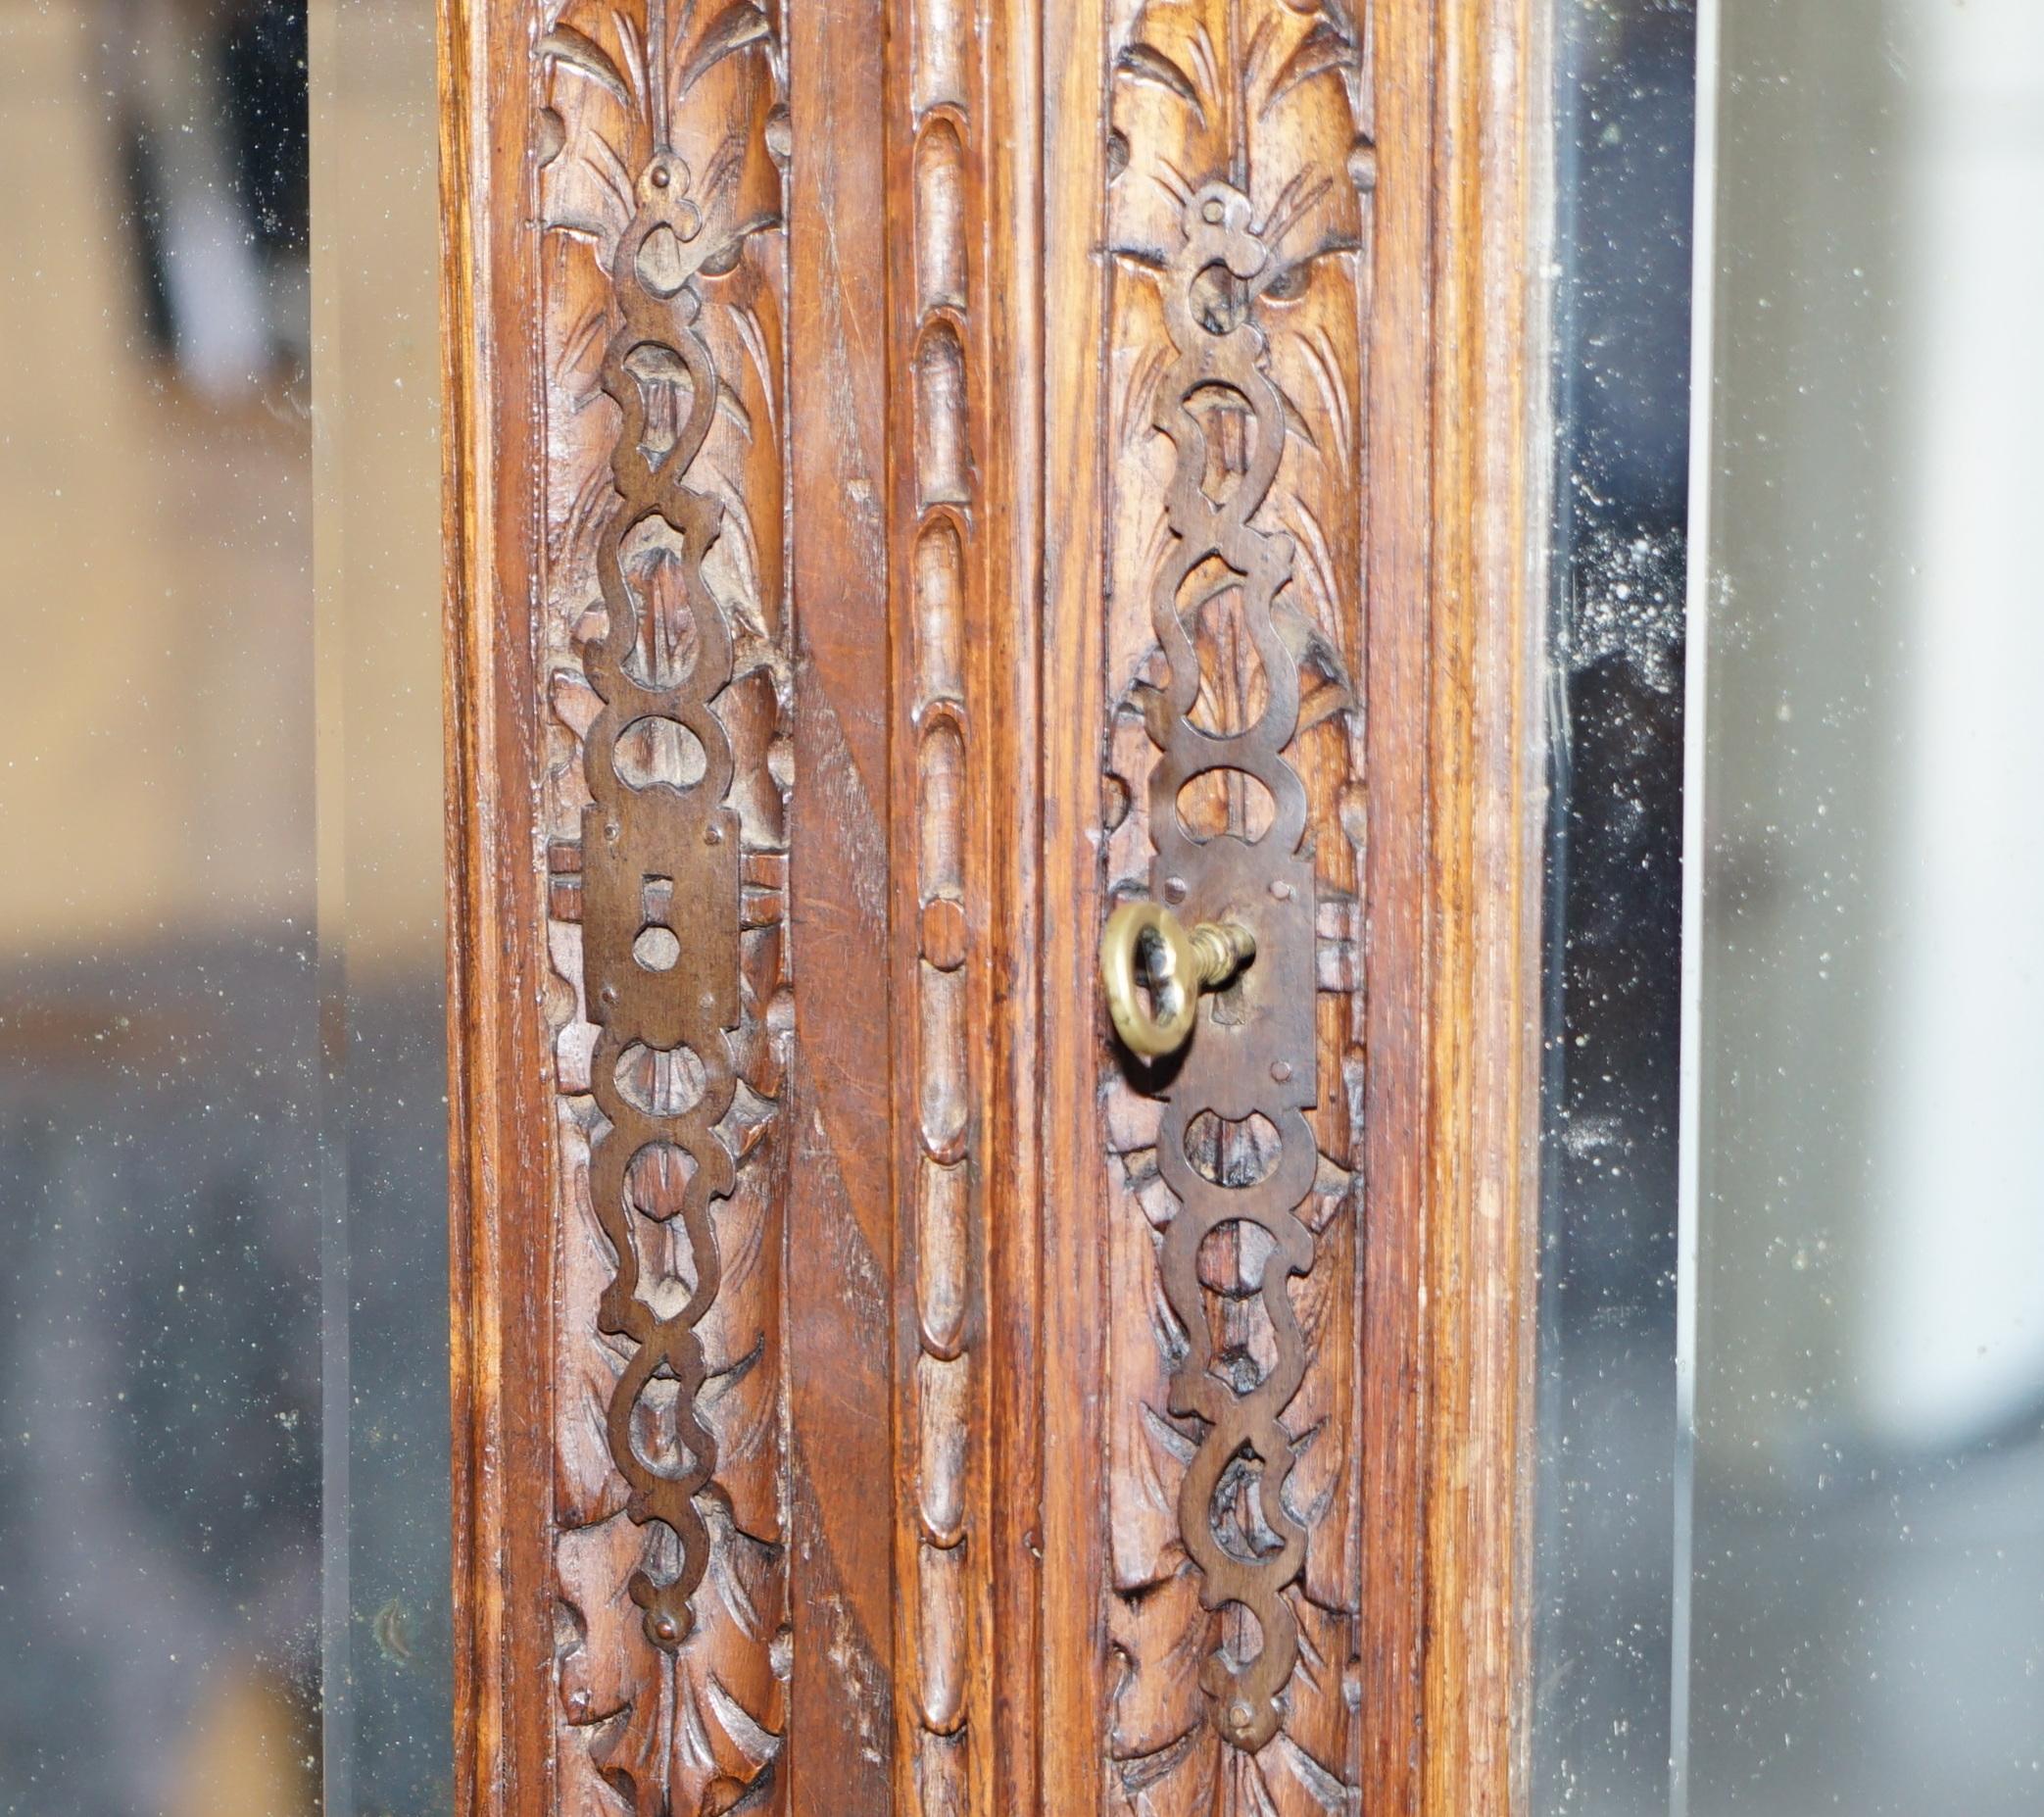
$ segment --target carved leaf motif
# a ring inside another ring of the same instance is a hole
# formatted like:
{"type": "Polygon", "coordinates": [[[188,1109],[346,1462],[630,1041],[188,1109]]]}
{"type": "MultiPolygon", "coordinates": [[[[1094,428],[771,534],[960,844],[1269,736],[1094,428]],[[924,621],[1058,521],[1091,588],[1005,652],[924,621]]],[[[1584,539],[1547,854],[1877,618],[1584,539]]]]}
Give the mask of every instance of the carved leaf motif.
{"type": "Polygon", "coordinates": [[[1300,1660],[1288,1694],[1290,1712],[1287,1727],[1263,1749],[1252,1755],[1226,1746],[1208,1717],[1198,1675],[1225,1620],[1199,1606],[1197,1572],[1190,1565],[1118,1615],[1111,1643],[1124,1670],[1111,1709],[1109,1809],[1136,1817],[1349,1817],[1353,1797],[1339,1772],[1326,1763],[1341,1759],[1349,1744],[1348,1629],[1295,1592],[1289,1598],[1300,1618],[1300,1660]]]}
{"type": "MultiPolygon", "coordinates": [[[[1144,0],[1120,15],[1108,207],[1116,269],[1109,309],[1111,474],[1108,652],[1116,702],[1109,761],[1117,805],[1105,851],[1112,881],[1139,883],[1157,838],[1156,754],[1178,737],[1161,694],[1172,672],[1140,602],[1177,599],[1200,676],[1190,722],[1213,731],[1253,719],[1274,684],[1263,663],[1289,660],[1298,676],[1299,715],[1283,757],[1308,798],[1305,843],[1323,888],[1352,890],[1354,854],[1337,810],[1354,764],[1352,691],[1360,620],[1362,351],[1368,163],[1358,160],[1368,47],[1353,12],[1339,0],[1144,0]],[[1247,521],[1281,576],[1271,596],[1209,561],[1183,577],[1184,461],[1196,455],[1196,484],[1220,508],[1270,454],[1278,444],[1247,521]],[[1252,650],[1249,623],[1261,613],[1283,656],[1252,650]],[[1188,258],[1200,220],[1229,250],[1188,258]]],[[[1188,1333],[1155,1292],[1170,1224],[1184,1212],[1144,1155],[1117,1149],[1109,1258],[1111,1640],[1121,1666],[1110,1721],[1119,1808],[1147,1817],[1312,1817],[1352,1808],[1357,1741],[1352,1677],[1357,1565],[1355,1238],[1346,1172],[1332,1160],[1296,1214],[1311,1232],[1310,1266],[1285,1289],[1300,1350],[1296,1388],[1277,1415],[1290,1468],[1275,1506],[1262,1506],[1243,1479],[1215,1509],[1237,1546],[1273,1556],[1287,1528],[1305,1535],[1278,1629],[1297,1628],[1273,1736],[1239,1747],[1226,1740],[1215,1685],[1238,1684],[1264,1643],[1243,1603],[1207,1608],[1179,1493],[1208,1427],[1171,1414],[1188,1333]]],[[[1210,1288],[1193,1353],[1216,1345],[1247,1384],[1279,1356],[1269,1308],[1248,1293],[1210,1288]]],[[[1210,775],[1181,809],[1204,833],[1242,827],[1229,778],[1210,775]]]]}
{"type": "Polygon", "coordinates": [[[1349,1485],[1357,1460],[1341,1436],[1354,1430],[1358,1410],[1352,1358],[1342,1354],[1357,1261],[1352,1211],[1344,1207],[1317,1239],[1315,1270],[1291,1284],[1308,1356],[1305,1377],[1286,1415],[1286,1424],[1294,1436],[1294,1467],[1286,1487],[1286,1501],[1307,1530],[1307,1557],[1302,1581],[1306,1594],[1325,1608],[1353,1613],[1355,1591],[1349,1573],[1357,1540],[1355,1499],[1349,1485]]]}
{"type": "Polygon", "coordinates": [[[1165,53],[1152,45],[1139,40],[1124,47],[1117,60],[1117,69],[1141,81],[1150,82],[1177,96],[1193,109],[1201,126],[1205,125],[1205,111],[1200,102],[1198,89],[1192,78],[1165,53]]]}
{"type": "MultiPolygon", "coordinates": [[[[1353,1715],[1346,1677],[1353,1644],[1352,1497],[1344,1492],[1355,1455],[1336,1437],[1353,1426],[1353,1373],[1339,1344],[1340,1297],[1353,1291],[1352,1220],[1338,1211],[1322,1241],[1313,1271],[1292,1284],[1306,1336],[1307,1374],[1287,1414],[1298,1460],[1286,1493],[1289,1506],[1309,1519],[1307,1573],[1288,1596],[1300,1624],[1300,1654],[1287,1694],[1287,1726],[1276,1742],[1251,1757],[1223,1746],[1199,1679],[1207,1655],[1227,1639],[1228,1616],[1205,1609],[1199,1598],[1200,1574],[1186,1558],[1178,1534],[1177,1494],[1194,1445],[1163,1411],[1171,1366],[1155,1316],[1118,1293],[1108,1344],[1119,1415],[1110,1429],[1115,1595],[1109,1608],[1110,1642],[1122,1665],[1111,1715],[1110,1748],[1127,1809],[1147,1817],[1203,1817],[1261,1812],[1306,1817],[1346,1810],[1340,1771],[1353,1715]]],[[[1148,1264],[1150,1241],[1141,1211],[1118,1194],[1112,1212],[1117,1279],[1136,1279],[1128,1264],[1148,1264]]]]}
{"type": "MultiPolygon", "coordinates": [[[[782,177],[772,141],[785,127],[780,43],[765,11],[747,0],[706,16],[693,7],[670,6],[676,34],[667,68],[670,73],[667,141],[689,168],[707,235],[734,240],[781,223],[782,177]],[[732,130],[736,122],[748,123],[745,130],[732,130]]],[[[713,263],[705,271],[722,275],[713,263]]]]}
{"type": "Polygon", "coordinates": [[[557,1361],[556,1476],[557,1521],[568,1528],[595,1525],[621,1511],[629,1491],[611,1456],[605,1429],[606,1414],[623,1364],[608,1345],[588,1341],[596,1328],[600,1297],[615,1270],[615,1259],[589,1206],[586,1102],[562,1101],[557,1118],[557,1138],[562,1162],[558,1285],[560,1354],[557,1361]]]}
{"type": "Polygon", "coordinates": [[[698,1328],[705,1343],[707,1374],[698,1406],[717,1445],[717,1482],[730,1501],[732,1521],[741,1535],[777,1547],[781,1540],[778,1357],[772,1352],[760,1310],[777,1305],[780,1293],[780,1246],[767,1240],[775,1213],[763,1167],[750,1167],[731,1197],[717,1205],[713,1215],[725,1278],[717,1300],[698,1328]]]}
{"type": "Polygon", "coordinates": [[[561,1020],[558,1157],[556,1521],[561,1807],[597,1817],[712,1817],[769,1796],[784,1726],[789,1656],[779,1333],[786,1159],[777,1103],[788,1061],[784,927],[786,803],[772,766],[785,729],[787,657],[780,422],[782,73],[770,7],[572,0],[554,9],[538,40],[546,392],[548,609],[543,629],[561,757],[547,767],[547,825],[576,862],[549,905],[581,923],[549,927],[561,1020]],[[685,731],[698,764],[651,789],[619,763],[625,723],[685,731]],[[694,1068],[693,1096],[649,1101],[617,1069],[636,1042],[643,1054],[683,1054],[694,1068]],[[680,948],[693,988],[672,994],[657,975],[680,948]],[[667,958],[640,957],[639,937],[666,932],[667,958]]]}
{"type": "Polygon", "coordinates": [[[1348,159],[1359,140],[1358,105],[1363,54],[1358,28],[1345,6],[1327,0],[1296,9],[1281,0],[1149,0],[1138,10],[1117,56],[1113,123],[1129,148],[1129,165],[1113,182],[1113,245],[1160,267],[1176,246],[1184,202],[1208,181],[1229,180],[1250,197],[1254,227],[1282,269],[1359,244],[1362,220],[1348,159]]]}
{"type": "Polygon", "coordinates": [[[707,281],[701,328],[717,369],[723,406],[716,414],[691,481],[723,507],[723,529],[704,563],[705,579],[730,618],[737,674],[764,664],[783,682],[789,669],[781,651],[785,575],[779,511],[783,449],[774,397],[778,376],[772,364],[783,332],[777,290],[748,261],[726,277],[707,281]]]}
{"type": "MultiPolygon", "coordinates": [[[[646,1640],[641,1613],[622,1589],[660,1533],[621,1517],[560,1538],[556,1555],[560,1593],[575,1620],[577,1637],[559,1661],[560,1697],[573,1724],[584,1731],[596,1777],[617,1799],[609,1808],[647,1817],[727,1811],[770,1777],[786,1726],[785,1567],[775,1550],[720,1533],[718,1560],[696,1600],[697,1629],[671,1655],[646,1640]]],[[[722,1515],[711,1504],[705,1509],[714,1531],[722,1515]]]]}
{"type": "Polygon", "coordinates": [[[704,74],[717,63],[750,45],[767,43],[773,28],[763,10],[750,0],[737,0],[708,22],[689,53],[678,83],[680,95],[686,96],[704,74]]]}
{"type": "Polygon", "coordinates": [[[634,211],[633,183],[652,147],[652,125],[645,95],[638,42],[623,16],[590,7],[576,9],[581,25],[559,20],[537,44],[544,106],[555,119],[558,148],[540,172],[543,226],[584,235],[596,244],[601,265],[607,270],[634,211]]]}
{"type": "Polygon", "coordinates": [[[1110,1213],[1111,1278],[1129,1285],[1111,1298],[1108,1310],[1108,1369],[1115,1386],[1116,1417],[1109,1428],[1109,1465],[1118,1492],[1110,1530],[1112,1587],[1119,1593],[1146,1594],[1146,1587],[1174,1574],[1183,1560],[1177,1500],[1192,1447],[1174,1448],[1170,1439],[1179,1432],[1166,1410],[1173,1356],[1168,1346],[1175,1323],[1161,1296],[1155,1239],[1140,1207],[1125,1190],[1114,1193],[1110,1213]]]}
{"type": "MultiPolygon", "coordinates": [[[[1293,535],[1301,552],[1283,601],[1316,626],[1335,651],[1342,648],[1341,601],[1359,563],[1356,512],[1359,423],[1360,323],[1357,261],[1366,222],[1351,155],[1360,142],[1357,104],[1363,54],[1360,25],[1348,6],[1326,0],[1296,10],[1279,0],[1150,0],[1138,11],[1118,66],[1131,73],[1168,67],[1194,86],[1191,97],[1156,79],[1123,81],[1116,94],[1115,122],[1130,147],[1130,166],[1112,186],[1112,240],[1130,271],[1159,270],[1178,240],[1184,200],[1209,179],[1227,178],[1244,189],[1270,262],[1254,281],[1270,374],[1286,404],[1290,432],[1265,517],[1293,535]]],[[[1116,412],[1158,483],[1157,520],[1171,451],[1147,431],[1147,401],[1139,394],[1163,330],[1132,316],[1119,339],[1145,352],[1116,412]]]]}
{"type": "Polygon", "coordinates": [[[1330,7],[1293,48],[1272,78],[1264,103],[1266,112],[1301,83],[1322,73],[1335,72],[1351,80],[1361,70],[1361,51],[1352,23],[1341,17],[1339,10],[1330,7]]]}
{"type": "Polygon", "coordinates": [[[559,24],[541,39],[538,48],[542,59],[552,59],[594,79],[610,92],[621,105],[631,108],[632,98],[622,73],[602,46],[572,25],[559,24]]]}

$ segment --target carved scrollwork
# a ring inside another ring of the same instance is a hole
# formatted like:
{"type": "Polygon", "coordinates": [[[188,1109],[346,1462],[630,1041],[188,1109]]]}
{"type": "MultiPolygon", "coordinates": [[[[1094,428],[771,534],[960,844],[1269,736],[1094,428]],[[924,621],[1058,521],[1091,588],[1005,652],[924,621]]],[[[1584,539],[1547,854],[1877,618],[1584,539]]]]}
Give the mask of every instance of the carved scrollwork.
{"type": "Polygon", "coordinates": [[[787,1196],[778,1106],[790,1040],[785,934],[787,653],[781,583],[780,162],[787,150],[777,27],[768,12],[745,1],[714,11],[648,2],[642,15],[569,7],[541,37],[545,223],[560,249],[549,270],[550,589],[583,671],[553,670],[555,712],[581,747],[550,775],[553,946],[575,1004],[559,1034],[566,1207],[557,1558],[561,1608],[560,1711],[582,1753],[564,1761],[562,1809],[653,1817],[720,1811],[772,1796],[790,1668],[779,1395],[779,1230],[787,1196]]]}
{"type": "Polygon", "coordinates": [[[1109,487],[1112,599],[1143,598],[1144,618],[1111,608],[1108,650],[1116,684],[1106,805],[1109,885],[1171,905],[1186,923],[1238,921],[1255,937],[1256,961],[1206,1005],[1182,1058],[1109,1083],[1104,1109],[1122,1190],[1113,1232],[1112,1643],[1122,1667],[1109,1726],[1121,1798],[1144,1816],[1347,1811],[1356,1775],[1355,1256],[1349,1032],[1360,755],[1348,677],[1359,632],[1362,256],[1375,160],[1366,134],[1367,48],[1360,23],[1339,0],[1151,0],[1117,27],[1109,213],[1117,274],[1109,323],[1115,466],[1109,487]]]}

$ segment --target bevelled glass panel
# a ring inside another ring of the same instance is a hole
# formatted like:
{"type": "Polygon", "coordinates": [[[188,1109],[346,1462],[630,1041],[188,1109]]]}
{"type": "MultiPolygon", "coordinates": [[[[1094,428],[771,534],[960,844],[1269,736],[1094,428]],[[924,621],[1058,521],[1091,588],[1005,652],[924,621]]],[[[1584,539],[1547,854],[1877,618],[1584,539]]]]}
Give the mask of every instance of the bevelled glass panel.
{"type": "Polygon", "coordinates": [[[1816,10],[1727,0],[1722,10],[1709,287],[1708,500],[1695,595],[1706,646],[1693,759],[1689,1196],[1683,1234],[1689,1528],[1679,1551],[1678,1792],[1693,1813],[1850,1808],[1869,1817],[2012,1817],[2044,1808],[2044,973],[2035,957],[2044,928],[2044,728],[2034,679],[2044,667],[2044,589],[2032,546],[2044,477],[2044,12],[2026,0],[1864,0],[1816,10]]]}
{"type": "Polygon", "coordinates": [[[1639,1811],[1667,1800],[1675,1579],[1677,1219],[1681,820],[1695,9],[1660,0],[1562,6],[1555,44],[1554,439],[1542,1068],[1532,1788],[1539,1811],[1639,1811]]]}
{"type": "MultiPolygon", "coordinates": [[[[1650,768],[1681,751],[1682,836],[1644,793],[1577,763],[1556,816],[1575,840],[1635,841],[1646,871],[1684,858],[1679,958],[1629,884],[1549,883],[1561,985],[1549,1005],[1548,1180],[1543,1219],[1534,1811],[1779,1817],[1842,1808],[1871,1817],[2011,1817],[2044,1808],[2044,721],[2031,699],[2044,654],[2044,584],[2029,547],[2044,480],[2044,14],[2025,0],[1858,0],[1821,7],[1722,0],[1702,13],[1684,701],[1654,716],[1585,695],[1558,647],[1563,749],[1625,748],[1650,768]],[[1582,928],[1618,954],[1615,987],[1659,1004],[1614,1042],[1603,1003],[1569,994],[1582,928]],[[1679,1167],[1668,1168],[1662,1057],[1679,1039],[1679,1167]],[[1583,1120],[1599,1087],[1620,1106],[1614,1119],[1583,1120]]],[[[1660,349],[1590,338],[1561,310],[1558,361],[1664,369],[1660,349]]],[[[1596,467],[1565,440],[1557,486],[1598,489],[1596,467]]],[[[1617,259],[1654,235],[1638,221],[1616,223],[1617,259]]],[[[1562,584],[1584,571],[1563,535],[1562,584]]],[[[1580,281],[1563,235],[1560,286],[1580,281]]]]}
{"type": "Polygon", "coordinates": [[[323,1117],[332,1219],[323,1263],[326,1350],[324,1588],[324,1813],[430,1817],[453,1807],[448,1245],[440,617],[438,115],[434,9],[406,0],[311,0],[312,236],[316,596],[319,646],[320,940],[331,1068],[323,1117]]]}
{"type": "Polygon", "coordinates": [[[435,131],[431,9],[342,1],[310,18],[301,0],[0,1],[0,143],[14,175],[0,221],[0,555],[16,629],[0,756],[0,1809],[29,1817],[256,1817],[451,1808],[444,1035],[442,1030],[435,131]]]}

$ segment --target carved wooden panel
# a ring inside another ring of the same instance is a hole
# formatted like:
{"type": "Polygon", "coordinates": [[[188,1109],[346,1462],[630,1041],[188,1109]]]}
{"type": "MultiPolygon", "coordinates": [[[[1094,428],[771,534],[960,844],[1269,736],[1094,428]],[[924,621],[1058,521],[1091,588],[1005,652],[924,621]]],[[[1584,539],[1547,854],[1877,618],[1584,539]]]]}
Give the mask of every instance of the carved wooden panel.
{"type": "Polygon", "coordinates": [[[541,809],[549,844],[557,1092],[556,1524],[560,1809],[655,1817],[754,1804],[770,1791],[783,1741],[792,1658],[784,1475],[782,1244],[789,1198],[784,1092],[793,1041],[786,910],[791,664],[785,575],[784,165],[791,145],[776,22],[746,0],[714,9],[648,0],[636,11],[567,0],[538,34],[547,479],[542,650],[555,727],[541,809]]]}
{"type": "MultiPolygon", "coordinates": [[[[1218,1035],[1160,1077],[1127,1060],[1105,1068],[1109,1546],[1112,1804],[1145,1815],[1346,1811],[1360,1782],[1359,1189],[1355,1174],[1362,1093],[1357,910],[1363,821],[1360,712],[1365,309],[1372,182],[1367,21],[1340,0],[1149,0],[1110,16],[1106,487],[1106,889],[1186,902],[1185,875],[1226,870],[1237,893],[1290,904],[1292,926],[1263,939],[1258,966],[1293,965],[1291,1041],[1264,1077],[1223,1080],[1218,1035]]],[[[1214,915],[1230,906],[1220,897],[1186,909],[1214,915]]]]}
{"type": "Polygon", "coordinates": [[[1512,1038],[1477,992],[1514,974],[1510,792],[1521,743],[1511,651],[1516,476],[1484,305],[1506,294],[1521,0],[447,0],[453,732],[462,1809],[466,1817],[1281,1817],[1503,1812],[1512,1666],[1511,1456],[1470,1431],[1513,1407],[1512,1038]],[[1202,1009],[1219,1028],[1282,987],[1273,1051],[1231,1070],[1220,1044],[1151,1068],[1114,1046],[1093,961],[1104,917],[1126,894],[1261,921],[1256,968],[1202,1009]]]}
{"type": "Polygon", "coordinates": [[[932,0],[898,12],[888,89],[893,411],[890,436],[894,739],[893,892],[900,937],[896,957],[900,1291],[897,1305],[908,1340],[898,1347],[900,1658],[898,1808],[936,1817],[989,1808],[991,1757],[982,1731],[991,1702],[988,1510],[981,1094],[988,1014],[984,981],[988,772],[975,725],[986,699],[988,609],[979,439],[984,409],[988,262],[982,148],[987,69],[985,10],[970,0],[932,0]]]}
{"type": "Polygon", "coordinates": [[[839,47],[852,9],[782,29],[771,8],[646,0],[638,7],[551,7],[537,29],[547,530],[542,667],[555,746],[544,788],[557,1072],[557,1807],[594,1813],[837,1808],[843,1799],[956,1813],[987,1806],[987,1755],[972,1756],[971,1715],[985,1707],[988,1552],[970,1543],[988,1505],[978,1439],[974,1028],[984,975],[971,961],[979,834],[966,791],[980,591],[971,415],[982,330],[968,310],[983,263],[966,147],[983,60],[971,7],[930,8],[885,62],[890,125],[856,77],[882,68],[878,32],[839,47]],[[869,169],[899,187],[864,217],[899,289],[848,272],[837,251],[869,169]],[[808,1777],[785,1776],[796,1686],[807,1686],[808,1777]],[[875,1425],[857,1395],[893,1381],[897,1421],[875,1425]],[[801,118],[819,147],[806,186],[791,176],[801,118]],[[866,1543],[874,1518],[898,1530],[895,1560],[866,1543]],[[797,1004],[815,1036],[796,1047],[797,1004]]]}

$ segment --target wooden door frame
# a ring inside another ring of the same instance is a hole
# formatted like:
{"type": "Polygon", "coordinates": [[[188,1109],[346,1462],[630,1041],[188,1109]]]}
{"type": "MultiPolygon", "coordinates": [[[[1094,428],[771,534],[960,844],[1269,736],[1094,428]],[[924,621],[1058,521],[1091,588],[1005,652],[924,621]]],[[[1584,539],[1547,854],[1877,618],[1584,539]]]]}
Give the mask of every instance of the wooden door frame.
{"type": "MultiPolygon", "coordinates": [[[[1536,1077],[1538,649],[1545,392],[1539,346],[1547,22],[1535,0],[1376,0],[1377,221],[1368,368],[1368,894],[1369,1375],[1365,1809],[1459,1817],[1523,1809],[1528,1523],[1525,1506],[1536,1077]]],[[[552,1061],[543,1033],[546,878],[534,785],[547,757],[533,627],[540,554],[539,245],[533,206],[535,7],[522,0],[442,0],[451,1112],[458,1789],[473,1816],[554,1810],[551,1677],[556,1646],[543,1503],[551,1477],[552,1061]]],[[[1041,1122],[1039,1078],[1080,1063],[1090,932],[1042,918],[1043,799],[1024,789],[1019,839],[973,836],[989,960],[973,974],[990,1045],[972,1079],[987,1224],[1008,1234],[986,1254],[990,1301],[1027,1311],[987,1331],[979,1433],[987,1620],[1005,1645],[1039,1650],[1088,1618],[1022,1558],[1044,1550],[1030,1495],[986,1496],[983,1478],[1042,1486],[1039,1371],[1059,1328],[1042,1290],[1041,1187],[1058,1137],[1041,1122]]],[[[990,774],[1038,774],[1038,714],[1059,686],[1055,638],[1074,603],[1044,578],[1044,304],[1035,284],[1069,123],[1046,103],[1046,13],[1089,14],[1082,0],[976,0],[972,92],[989,151],[969,173],[980,313],[964,325],[972,394],[985,425],[971,585],[1041,610],[1005,613],[1006,640],[976,652],[969,703],[990,774]]],[[[839,173],[796,227],[796,288],[830,281],[873,335],[848,370],[870,389],[865,459],[880,467],[917,458],[909,368],[913,328],[887,300],[914,253],[900,201],[917,149],[881,0],[788,10],[791,63],[811,72],[829,48],[843,81],[798,78],[793,123],[803,156],[839,173]]],[[[1049,1677],[992,1702],[967,1799],[974,1814],[1050,1811],[1076,1746],[1049,1677]]],[[[838,641],[814,656],[819,686],[847,699],[862,664],[886,664],[907,524],[884,524],[894,577],[847,578],[832,564],[860,528],[847,519],[794,545],[795,582],[832,600],[838,641]]],[[[823,1512],[811,1539],[894,1550],[898,1623],[915,1606],[915,1540],[823,1512]]],[[[797,1777],[844,1754],[850,1739],[815,1702],[796,1721],[797,1777]]],[[[911,990],[917,958],[898,916],[888,954],[896,988],[911,990]]],[[[915,761],[902,723],[872,727],[894,775],[915,761]]],[[[907,1123],[884,1118],[869,1134],[900,1165],[907,1123]]],[[[813,347],[827,329],[797,304],[790,336],[813,347]]],[[[798,1789],[793,1809],[846,1809],[842,1780],[820,1803],[798,1789]]],[[[905,1694],[892,1705],[905,1746],[917,1706],[905,1694]]],[[[816,887],[851,890],[849,859],[816,887]]],[[[986,1656],[972,1695],[993,1699],[986,1656]]],[[[898,1763],[894,1801],[915,1809],[898,1763]]]]}

